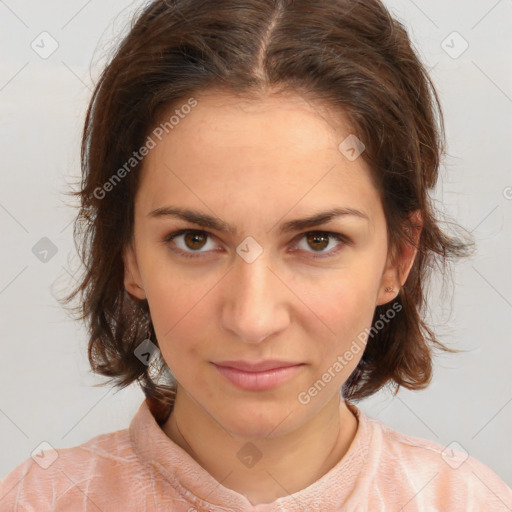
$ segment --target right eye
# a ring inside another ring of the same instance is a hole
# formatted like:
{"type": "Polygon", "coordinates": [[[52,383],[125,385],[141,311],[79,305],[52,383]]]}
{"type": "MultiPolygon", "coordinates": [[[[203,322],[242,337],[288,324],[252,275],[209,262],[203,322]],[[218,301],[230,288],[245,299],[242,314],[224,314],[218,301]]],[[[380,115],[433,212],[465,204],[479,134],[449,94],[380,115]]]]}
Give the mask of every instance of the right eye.
{"type": "MultiPolygon", "coordinates": [[[[204,231],[186,229],[182,229],[169,234],[165,237],[164,241],[168,243],[172,242],[175,247],[169,247],[172,251],[186,258],[194,258],[201,257],[201,253],[211,252],[208,250],[200,250],[207,246],[210,234],[204,231]]],[[[212,247],[209,248],[211,251],[212,247]]]]}

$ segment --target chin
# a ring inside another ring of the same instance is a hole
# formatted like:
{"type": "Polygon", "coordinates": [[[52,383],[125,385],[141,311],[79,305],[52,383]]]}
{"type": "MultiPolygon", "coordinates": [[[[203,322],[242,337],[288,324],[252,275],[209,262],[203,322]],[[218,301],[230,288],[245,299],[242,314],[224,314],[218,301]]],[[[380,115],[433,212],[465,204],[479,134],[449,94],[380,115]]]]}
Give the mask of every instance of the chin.
{"type": "Polygon", "coordinates": [[[246,405],[240,406],[241,405],[231,403],[231,407],[214,415],[217,421],[229,432],[235,436],[247,438],[267,438],[278,437],[284,434],[283,428],[290,429],[290,422],[293,416],[289,412],[293,410],[293,406],[288,407],[283,403],[276,403],[273,405],[263,402],[259,405],[252,401],[247,401],[246,405]]]}

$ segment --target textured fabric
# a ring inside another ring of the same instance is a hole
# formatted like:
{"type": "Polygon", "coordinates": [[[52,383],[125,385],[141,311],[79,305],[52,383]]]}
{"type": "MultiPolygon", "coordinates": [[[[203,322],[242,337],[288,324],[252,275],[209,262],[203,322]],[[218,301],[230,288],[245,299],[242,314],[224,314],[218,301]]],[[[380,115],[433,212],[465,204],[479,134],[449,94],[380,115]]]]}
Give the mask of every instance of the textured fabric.
{"type": "Polygon", "coordinates": [[[306,488],[268,504],[252,505],[246,497],[221,485],[163,432],[144,401],[127,429],[100,435],[79,446],[57,450],[58,458],[45,470],[31,458],[19,465],[0,484],[0,508],[1,512],[22,511],[165,511],[191,512],[228,511],[342,511],[405,511],[512,511],[512,490],[488,467],[471,457],[464,460],[464,454],[457,452],[442,456],[443,446],[434,442],[398,433],[379,421],[369,418],[352,404],[346,403],[358,418],[357,433],[348,451],[338,464],[321,478],[306,488]]]}

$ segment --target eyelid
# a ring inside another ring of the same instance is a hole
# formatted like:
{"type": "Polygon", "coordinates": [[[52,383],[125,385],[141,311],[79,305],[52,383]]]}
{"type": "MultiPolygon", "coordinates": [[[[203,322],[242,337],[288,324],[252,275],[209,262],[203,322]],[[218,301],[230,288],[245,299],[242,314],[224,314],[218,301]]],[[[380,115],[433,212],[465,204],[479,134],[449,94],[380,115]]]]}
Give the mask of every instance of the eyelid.
{"type": "MultiPolygon", "coordinates": [[[[204,234],[209,238],[207,239],[214,238],[216,236],[204,230],[185,228],[183,229],[177,230],[169,234],[164,237],[163,243],[166,244],[173,241],[177,237],[181,235],[192,233],[193,234],[204,234]]],[[[176,253],[188,258],[195,258],[212,251],[185,251],[179,248],[172,248],[171,250],[176,253]]]]}
{"type": "MultiPolygon", "coordinates": [[[[294,241],[297,240],[295,243],[295,247],[306,235],[311,234],[321,234],[333,239],[339,242],[338,246],[325,252],[303,251],[308,255],[303,258],[314,259],[330,258],[336,256],[343,247],[348,245],[352,245],[352,243],[348,238],[348,237],[340,233],[324,230],[315,230],[311,230],[305,231],[299,234],[295,237],[294,241]]],[[[295,249],[291,252],[297,252],[301,250],[295,249]]]]}
{"type": "MultiPolygon", "coordinates": [[[[338,253],[343,246],[352,245],[352,241],[346,236],[340,233],[323,230],[313,230],[315,229],[301,232],[294,238],[293,242],[296,246],[307,234],[323,234],[340,242],[340,245],[330,251],[324,252],[304,251],[309,255],[307,258],[319,259],[332,257],[338,253]]],[[[204,230],[188,228],[177,230],[165,236],[163,242],[167,244],[177,237],[184,234],[195,233],[203,234],[210,238],[217,238],[214,234],[204,230]]],[[[188,258],[193,258],[202,257],[201,254],[206,254],[213,251],[184,251],[178,248],[173,248],[172,251],[188,258]]],[[[292,252],[298,252],[298,249],[293,249],[292,252]]]]}

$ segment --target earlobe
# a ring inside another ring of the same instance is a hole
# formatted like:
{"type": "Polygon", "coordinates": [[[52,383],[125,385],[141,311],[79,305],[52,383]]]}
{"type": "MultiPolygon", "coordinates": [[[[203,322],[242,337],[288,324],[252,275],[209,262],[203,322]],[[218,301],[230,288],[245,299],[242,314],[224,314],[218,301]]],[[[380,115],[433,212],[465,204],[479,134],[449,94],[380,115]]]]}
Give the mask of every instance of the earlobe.
{"type": "Polygon", "coordinates": [[[415,211],[410,216],[410,227],[408,230],[410,236],[410,240],[404,240],[398,250],[389,254],[387,264],[383,274],[378,298],[377,305],[385,304],[395,299],[406,282],[416,258],[418,245],[421,233],[422,225],[421,212],[415,211]]]}
{"type": "Polygon", "coordinates": [[[401,281],[399,268],[399,264],[393,255],[389,255],[387,264],[382,277],[377,301],[377,305],[383,305],[395,299],[400,291],[401,285],[401,281]]]}
{"type": "Polygon", "coordinates": [[[125,247],[123,252],[124,274],[124,284],[126,291],[137,298],[143,300],[147,298],[144,290],[142,281],[139,270],[135,252],[131,243],[125,247]]]}

